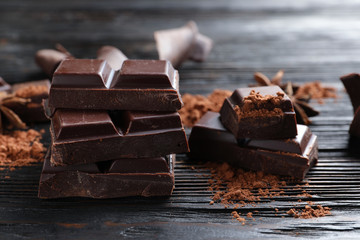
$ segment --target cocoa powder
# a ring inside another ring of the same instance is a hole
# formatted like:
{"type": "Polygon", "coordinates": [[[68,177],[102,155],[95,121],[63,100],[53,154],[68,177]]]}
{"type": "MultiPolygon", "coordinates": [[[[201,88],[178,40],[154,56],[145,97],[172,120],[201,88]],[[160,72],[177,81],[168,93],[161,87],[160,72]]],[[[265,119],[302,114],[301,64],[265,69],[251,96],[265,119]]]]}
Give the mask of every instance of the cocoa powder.
{"type": "Polygon", "coordinates": [[[283,115],[282,110],[276,106],[280,105],[284,97],[284,93],[280,92],[277,93],[277,96],[267,95],[264,96],[254,90],[252,90],[248,96],[244,97],[241,106],[235,105],[234,109],[238,117],[238,121],[244,118],[255,118],[264,116],[268,117],[269,116],[274,116],[283,115]],[[266,105],[270,103],[275,107],[271,110],[263,107],[266,105]]]}
{"type": "Polygon", "coordinates": [[[45,149],[43,145],[40,141],[42,133],[32,129],[25,131],[15,131],[5,134],[0,134],[0,170],[4,170],[5,167],[11,170],[15,170],[15,167],[28,166],[33,164],[39,162],[43,161],[45,149]]]}
{"type": "Polygon", "coordinates": [[[31,85],[26,87],[18,89],[15,93],[15,96],[18,97],[24,98],[28,98],[39,95],[48,93],[49,89],[48,86],[38,85],[31,85]]]}
{"type": "Polygon", "coordinates": [[[326,98],[337,98],[337,96],[336,89],[332,87],[323,87],[321,83],[322,82],[317,81],[313,82],[305,83],[298,88],[296,92],[295,97],[301,99],[301,98],[306,99],[310,98],[317,99],[319,103],[323,103],[323,99],[326,98]]]}
{"type": "Polygon", "coordinates": [[[312,208],[310,205],[306,205],[304,209],[298,210],[294,208],[290,209],[287,213],[287,214],[292,216],[296,218],[300,218],[307,219],[312,218],[323,217],[327,215],[331,215],[331,208],[320,206],[322,205],[317,205],[317,207],[316,208],[312,208]]]}
{"type": "MultiPolygon", "coordinates": [[[[285,194],[284,187],[287,187],[287,182],[283,180],[278,176],[259,172],[248,171],[241,169],[236,169],[232,167],[227,163],[213,163],[209,162],[204,165],[210,170],[211,177],[208,181],[210,185],[208,190],[213,192],[211,204],[220,203],[227,209],[231,204],[235,210],[249,204],[256,206],[256,202],[261,200],[263,198],[272,198],[276,196],[286,196],[285,194]]],[[[305,208],[300,210],[293,208],[286,213],[296,218],[307,218],[322,217],[331,214],[330,208],[319,205],[315,208],[312,208],[313,202],[309,201],[305,208]]],[[[231,216],[244,225],[247,219],[241,217],[237,211],[233,211],[231,216]]],[[[310,198],[313,197],[304,190],[298,196],[310,198]]],[[[248,212],[246,217],[255,220],[252,213],[248,212]]],[[[301,190],[300,186],[296,185],[292,190],[301,190]]],[[[275,217],[280,209],[275,208],[275,217]]]]}
{"type": "Polygon", "coordinates": [[[188,127],[192,127],[207,111],[219,112],[224,101],[228,97],[233,93],[228,90],[215,89],[210,95],[206,97],[201,95],[197,95],[185,94],[182,95],[182,99],[184,104],[183,108],[179,110],[179,111],[183,124],[188,127]]]}

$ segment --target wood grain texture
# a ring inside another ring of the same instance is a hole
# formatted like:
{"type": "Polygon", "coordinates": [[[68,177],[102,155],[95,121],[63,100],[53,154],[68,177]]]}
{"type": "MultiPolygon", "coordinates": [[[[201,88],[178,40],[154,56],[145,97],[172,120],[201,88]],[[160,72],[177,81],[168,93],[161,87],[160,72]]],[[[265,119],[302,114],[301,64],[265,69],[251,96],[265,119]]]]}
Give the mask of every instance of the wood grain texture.
{"type": "MultiPolygon", "coordinates": [[[[185,155],[179,155],[176,166],[176,188],[171,198],[140,199],[134,198],[103,200],[79,199],[38,200],[37,193],[41,165],[19,168],[12,172],[4,171],[0,173],[0,238],[9,239],[110,239],[121,238],[138,239],[212,239],[267,238],[271,239],[296,237],[302,239],[357,238],[360,227],[360,149],[360,143],[349,138],[347,131],[352,118],[352,107],[338,79],[342,74],[360,71],[360,29],[359,18],[360,2],[347,0],[287,1],[283,0],[231,1],[200,0],[196,1],[147,1],[143,0],[123,1],[108,0],[104,1],[69,1],[14,0],[0,2],[0,75],[7,81],[12,83],[45,78],[32,59],[37,49],[50,48],[59,41],[75,56],[81,58],[94,58],[98,47],[107,44],[117,46],[130,58],[158,58],[152,33],[156,30],[181,26],[189,19],[195,20],[201,32],[214,39],[215,46],[207,61],[203,63],[186,62],[179,70],[181,79],[180,87],[182,93],[208,94],[215,88],[233,89],[253,82],[253,72],[260,71],[271,76],[281,69],[285,70],[284,81],[304,82],[319,80],[338,89],[341,98],[334,100],[327,100],[325,104],[312,103],[321,114],[313,118],[312,131],[319,136],[320,157],[318,165],[310,171],[300,190],[295,190],[290,186],[286,188],[286,196],[264,199],[256,206],[249,205],[239,210],[243,215],[250,211],[254,212],[255,221],[248,220],[245,227],[232,219],[231,210],[217,204],[209,205],[211,193],[207,189],[209,172],[205,170],[192,170],[191,165],[201,169],[201,165],[189,161],[185,155]],[[293,219],[285,213],[294,206],[304,206],[306,199],[333,208],[332,216],[316,219],[293,219]],[[304,189],[313,195],[311,199],[302,197],[303,202],[298,203],[298,195],[304,189]],[[275,207],[280,210],[275,216],[275,207]]],[[[50,146],[48,132],[44,137],[45,146],[50,146]]],[[[35,128],[47,128],[47,124],[35,128]]]]}

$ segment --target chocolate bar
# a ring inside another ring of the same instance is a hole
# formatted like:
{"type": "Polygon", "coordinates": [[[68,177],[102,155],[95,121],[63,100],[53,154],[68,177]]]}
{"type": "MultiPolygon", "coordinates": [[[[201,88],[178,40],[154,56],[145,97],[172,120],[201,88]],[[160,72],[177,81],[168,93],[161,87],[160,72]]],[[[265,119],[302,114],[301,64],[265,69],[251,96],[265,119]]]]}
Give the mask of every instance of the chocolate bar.
{"type": "Polygon", "coordinates": [[[193,128],[189,140],[190,151],[189,155],[192,159],[200,161],[208,161],[227,162],[237,167],[274,174],[295,177],[293,178],[303,179],[310,168],[316,164],[318,158],[317,141],[317,137],[304,125],[297,125],[298,134],[295,138],[279,140],[268,140],[244,139],[240,141],[240,145],[231,132],[227,131],[220,122],[220,113],[208,112],[202,118],[193,128]]]}
{"type": "Polygon", "coordinates": [[[3,103],[3,104],[14,112],[25,122],[45,122],[49,119],[45,116],[42,104],[42,100],[48,98],[49,94],[50,85],[50,81],[46,79],[47,80],[43,80],[21,83],[12,85],[12,91],[15,96],[20,98],[29,99],[30,101],[26,103],[14,102],[15,101],[3,103]]]}
{"type": "Polygon", "coordinates": [[[72,59],[62,61],[54,74],[50,90],[49,105],[52,108],[91,109],[122,110],[163,111],[178,111],[182,106],[182,101],[178,90],[179,76],[177,72],[168,61],[154,60],[128,60],[124,61],[120,70],[116,71],[109,66],[104,60],[72,59]]]}
{"type": "Polygon", "coordinates": [[[350,126],[349,133],[352,135],[360,138],[360,106],[359,106],[356,111],[354,115],[353,121],[352,122],[350,126]]]}
{"type": "Polygon", "coordinates": [[[221,121],[226,128],[232,132],[237,139],[249,138],[256,139],[271,139],[294,138],[297,134],[296,121],[296,117],[292,103],[289,97],[277,86],[269,86],[267,87],[239,88],[234,91],[230,98],[225,99],[224,103],[220,111],[221,121]]]}
{"type": "Polygon", "coordinates": [[[50,154],[48,153],[45,160],[40,180],[38,196],[45,199],[71,197],[110,198],[137,196],[149,197],[152,196],[170,196],[174,187],[174,169],[175,155],[170,155],[166,157],[149,158],[141,159],[118,159],[106,162],[85,164],[83,165],[59,167],[52,167],[50,163],[50,154]]]}
{"type": "Polygon", "coordinates": [[[359,93],[360,87],[360,74],[355,73],[351,73],[353,74],[350,74],[343,76],[340,78],[344,85],[347,92],[348,93],[353,106],[353,108],[354,114],[360,105],[360,97],[359,93]]]}
{"type": "Polygon", "coordinates": [[[172,153],[179,153],[188,152],[188,146],[185,132],[182,126],[179,114],[177,112],[163,113],[156,113],[129,111],[82,110],[64,109],[57,109],[53,115],[50,129],[52,140],[52,145],[51,147],[53,156],[51,163],[56,166],[60,165],[81,164],[109,160],[119,158],[134,158],[163,156],[172,153]]]}

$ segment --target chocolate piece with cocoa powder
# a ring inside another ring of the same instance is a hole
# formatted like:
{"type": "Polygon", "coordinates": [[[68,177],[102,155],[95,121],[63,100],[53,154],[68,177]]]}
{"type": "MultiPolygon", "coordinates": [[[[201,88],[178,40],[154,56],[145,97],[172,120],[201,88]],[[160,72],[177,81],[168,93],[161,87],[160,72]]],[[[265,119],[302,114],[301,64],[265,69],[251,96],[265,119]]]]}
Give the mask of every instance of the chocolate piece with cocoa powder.
{"type": "Polygon", "coordinates": [[[73,59],[71,60],[64,60],[59,66],[54,74],[50,90],[49,105],[52,108],[91,109],[123,110],[160,111],[174,111],[179,110],[182,106],[180,94],[178,90],[179,78],[178,72],[173,68],[170,62],[158,60],[126,60],[122,65],[121,69],[116,71],[109,66],[105,60],[83,59],[73,59]]]}
{"type": "Polygon", "coordinates": [[[235,90],[231,97],[225,99],[224,103],[220,111],[221,121],[226,128],[233,133],[237,139],[247,138],[258,139],[273,139],[294,138],[297,134],[296,121],[296,117],[292,103],[286,94],[277,86],[269,86],[267,87],[241,88],[235,90]]]}
{"type": "Polygon", "coordinates": [[[170,155],[166,157],[161,157],[145,159],[119,159],[95,164],[95,163],[74,166],[54,167],[50,165],[50,154],[48,153],[45,159],[42,172],[40,179],[38,197],[46,199],[69,197],[86,197],[103,199],[104,198],[113,198],[135,196],[141,196],[145,197],[156,196],[170,196],[174,187],[174,169],[175,155],[170,155]]]}
{"type": "Polygon", "coordinates": [[[280,175],[291,176],[299,179],[303,179],[310,168],[316,164],[318,158],[317,137],[310,132],[309,128],[303,125],[297,125],[299,134],[296,138],[273,140],[256,140],[254,139],[242,141],[241,147],[231,132],[226,130],[221,123],[219,113],[207,112],[203,117],[193,128],[189,140],[190,151],[189,155],[192,159],[200,161],[206,161],[227,162],[231,165],[257,171],[280,175]]]}

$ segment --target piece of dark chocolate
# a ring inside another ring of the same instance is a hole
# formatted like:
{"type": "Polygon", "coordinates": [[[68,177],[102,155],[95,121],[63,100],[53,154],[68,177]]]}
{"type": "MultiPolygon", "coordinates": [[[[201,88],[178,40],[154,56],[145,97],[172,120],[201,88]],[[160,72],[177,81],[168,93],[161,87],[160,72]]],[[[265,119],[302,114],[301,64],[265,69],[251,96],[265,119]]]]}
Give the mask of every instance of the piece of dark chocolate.
{"type": "Polygon", "coordinates": [[[354,114],[360,105],[360,93],[359,95],[360,87],[360,74],[355,73],[351,73],[340,78],[343,83],[352,103],[354,114]]]}
{"type": "Polygon", "coordinates": [[[349,133],[354,136],[360,138],[360,106],[359,106],[356,111],[354,115],[353,121],[352,122],[350,126],[349,133]]]}
{"type": "Polygon", "coordinates": [[[210,52],[213,46],[213,41],[208,37],[199,33],[196,23],[194,21],[190,21],[182,27],[178,28],[155,31],[154,36],[159,57],[159,59],[164,60],[169,60],[175,68],[178,68],[184,61],[188,59],[201,62],[205,60],[210,52]]]}
{"type": "Polygon", "coordinates": [[[154,60],[125,60],[120,70],[116,71],[109,66],[104,60],[73,59],[63,61],[55,72],[50,90],[49,105],[52,108],[91,109],[122,110],[159,111],[176,111],[182,107],[182,101],[178,90],[179,76],[177,72],[168,61],[154,60]]]}
{"type": "Polygon", "coordinates": [[[96,163],[72,166],[52,167],[50,164],[50,154],[47,154],[40,179],[38,197],[45,199],[71,197],[84,197],[104,199],[105,198],[114,198],[134,196],[141,196],[145,197],[158,196],[170,196],[174,187],[174,169],[175,155],[170,155],[166,158],[162,157],[143,159],[118,159],[108,162],[96,163]]]}
{"type": "Polygon", "coordinates": [[[51,49],[42,49],[38,51],[37,50],[35,57],[35,61],[40,68],[51,78],[53,74],[56,69],[59,65],[64,59],[73,58],[67,54],[60,51],[55,50],[51,49]]]}
{"type": "Polygon", "coordinates": [[[189,155],[193,160],[202,161],[206,161],[227,162],[234,166],[274,174],[295,177],[293,178],[303,179],[310,168],[316,164],[318,158],[317,141],[317,137],[311,133],[307,126],[303,125],[297,125],[299,134],[296,138],[279,140],[259,140],[244,141],[244,145],[239,146],[233,134],[226,130],[221,123],[219,118],[221,114],[212,112],[208,112],[202,118],[193,128],[189,140],[190,151],[189,155]]]}
{"type": "Polygon", "coordinates": [[[81,164],[109,160],[119,158],[129,158],[152,157],[163,156],[172,153],[179,153],[188,152],[188,146],[186,136],[180,120],[180,116],[177,112],[167,113],[146,113],[126,111],[118,111],[110,112],[103,110],[86,110],[58,109],[52,117],[52,121],[50,130],[52,138],[52,164],[57,165],[81,164]]]}
{"type": "Polygon", "coordinates": [[[11,101],[9,101],[3,104],[10,109],[20,117],[20,119],[27,123],[32,122],[45,122],[49,120],[45,115],[43,109],[42,103],[43,99],[47,99],[49,95],[50,81],[46,79],[47,80],[31,81],[32,82],[19,83],[12,85],[12,93],[17,97],[30,100],[26,103],[11,101]]]}
{"type": "Polygon", "coordinates": [[[265,87],[241,88],[235,90],[231,97],[226,99],[220,111],[221,121],[226,128],[232,132],[237,139],[249,138],[254,139],[273,139],[294,138],[297,134],[296,121],[296,117],[292,103],[288,96],[277,86],[269,86],[265,87]]]}
{"type": "Polygon", "coordinates": [[[97,59],[99,59],[106,60],[112,69],[117,70],[121,69],[123,62],[128,59],[118,48],[111,46],[104,46],[97,50],[97,59]]]}

